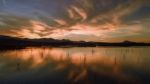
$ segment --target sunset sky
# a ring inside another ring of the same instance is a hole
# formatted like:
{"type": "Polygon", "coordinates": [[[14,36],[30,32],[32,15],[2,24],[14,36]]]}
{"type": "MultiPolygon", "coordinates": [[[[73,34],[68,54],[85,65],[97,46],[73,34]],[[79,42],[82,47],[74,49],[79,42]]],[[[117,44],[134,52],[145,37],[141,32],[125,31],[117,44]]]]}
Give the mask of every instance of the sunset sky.
{"type": "Polygon", "coordinates": [[[0,0],[0,35],[5,35],[17,37],[22,38],[47,38],[64,39],[89,41],[94,41],[115,42],[122,41],[126,40],[142,42],[150,42],[150,0],[0,0]]]}

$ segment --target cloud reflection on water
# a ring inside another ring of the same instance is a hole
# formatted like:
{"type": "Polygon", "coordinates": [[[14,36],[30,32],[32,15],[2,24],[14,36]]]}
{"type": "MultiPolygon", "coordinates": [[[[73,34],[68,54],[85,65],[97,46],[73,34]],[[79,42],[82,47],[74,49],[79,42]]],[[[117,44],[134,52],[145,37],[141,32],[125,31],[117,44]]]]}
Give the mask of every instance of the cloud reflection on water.
{"type": "Polygon", "coordinates": [[[6,72],[10,72],[10,73],[14,72],[19,73],[17,72],[23,73],[29,70],[40,69],[44,67],[52,67],[47,69],[49,70],[56,71],[62,71],[67,70],[67,76],[65,76],[66,80],[71,80],[74,82],[85,81],[83,82],[89,81],[88,78],[94,75],[100,77],[100,76],[104,77],[108,77],[119,81],[125,81],[134,82],[138,80],[138,77],[134,77],[134,75],[125,73],[126,68],[133,69],[131,68],[145,71],[149,71],[150,70],[147,66],[149,65],[145,64],[144,64],[146,60],[143,56],[141,59],[141,53],[143,52],[147,53],[149,52],[141,48],[25,48],[27,49],[8,51],[2,52],[0,53],[1,57],[0,60],[2,60],[1,63],[4,66],[0,66],[0,72],[4,72],[4,75],[6,72]],[[145,70],[141,68],[144,66],[145,70]]]}

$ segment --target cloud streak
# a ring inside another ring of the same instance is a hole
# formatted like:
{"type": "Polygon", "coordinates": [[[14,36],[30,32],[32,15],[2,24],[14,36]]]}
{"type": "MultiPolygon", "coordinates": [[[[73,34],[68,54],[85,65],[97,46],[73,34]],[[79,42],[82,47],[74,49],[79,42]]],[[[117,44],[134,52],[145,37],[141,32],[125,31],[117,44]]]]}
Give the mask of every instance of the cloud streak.
{"type": "MultiPolygon", "coordinates": [[[[127,21],[131,24],[126,23],[124,19],[128,17],[133,14],[141,8],[148,5],[146,0],[95,0],[75,0],[71,2],[64,0],[64,3],[58,3],[61,1],[57,0],[56,1],[59,6],[52,6],[50,7],[54,7],[57,9],[51,11],[56,13],[55,15],[51,14],[48,14],[52,12],[47,12],[50,10],[48,10],[44,11],[46,15],[44,15],[46,16],[40,15],[44,13],[39,13],[38,18],[39,19],[31,18],[25,21],[26,25],[22,25],[20,22],[18,27],[17,25],[17,29],[12,28],[12,27],[16,27],[15,23],[10,26],[10,21],[12,20],[5,21],[3,18],[0,23],[1,28],[5,26],[9,27],[9,31],[12,30],[14,36],[14,33],[20,37],[27,38],[56,38],[61,39],[73,37],[78,37],[80,40],[79,36],[85,37],[87,36],[99,39],[99,41],[106,40],[109,38],[120,38],[120,36],[125,36],[125,33],[132,36],[132,35],[139,34],[144,34],[145,29],[149,30],[147,24],[149,21],[145,22],[147,21],[142,22],[136,21],[136,24],[131,23],[133,22],[127,21]],[[64,10],[62,11],[58,11],[60,10],[56,7],[60,7],[64,10]],[[65,3],[70,3],[66,5],[62,5],[65,3]]],[[[35,6],[42,8],[44,6],[39,3],[37,3],[41,5],[40,6],[36,4],[35,6]]],[[[43,4],[47,4],[44,1],[43,2],[43,4]]],[[[7,30],[5,29],[6,33],[8,34],[7,30]]],[[[94,39],[90,38],[88,40],[92,40],[94,39]]],[[[48,0],[47,3],[51,3],[48,0]]],[[[2,33],[0,34],[4,34],[4,32],[2,33]]],[[[82,39],[85,40],[87,40],[86,39],[82,39]]],[[[39,10],[41,9],[36,9],[39,10]]]]}

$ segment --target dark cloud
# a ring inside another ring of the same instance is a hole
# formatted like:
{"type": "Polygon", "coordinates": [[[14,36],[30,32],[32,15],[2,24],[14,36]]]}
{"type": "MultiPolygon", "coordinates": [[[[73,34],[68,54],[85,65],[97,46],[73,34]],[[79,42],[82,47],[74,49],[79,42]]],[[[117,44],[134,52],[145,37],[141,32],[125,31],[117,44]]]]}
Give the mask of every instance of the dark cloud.
{"type": "Polygon", "coordinates": [[[150,7],[149,0],[5,0],[5,3],[1,1],[0,4],[0,12],[8,14],[8,16],[0,15],[0,30],[3,30],[3,33],[0,34],[7,33],[8,35],[8,31],[13,31],[13,35],[15,31],[18,36],[23,37],[27,37],[29,36],[34,38],[35,37],[41,38],[42,37],[64,38],[67,38],[70,34],[72,38],[74,37],[80,39],[85,39],[84,36],[90,36],[89,40],[94,40],[90,37],[92,37],[102,40],[102,39],[106,39],[112,37],[119,37],[126,33],[127,33],[131,36],[137,34],[143,34],[147,35],[148,34],[144,31],[148,29],[149,25],[148,25],[150,17],[149,16],[150,10],[149,12],[150,7]],[[23,34],[18,31],[21,31],[27,34],[23,34]],[[132,27],[137,27],[137,29],[136,29],[132,27]]]}
{"type": "Polygon", "coordinates": [[[13,29],[19,29],[24,26],[29,26],[27,27],[31,26],[28,18],[25,18],[13,15],[0,15],[0,29],[1,31],[4,30],[2,31],[6,30],[7,31],[13,29]]]}

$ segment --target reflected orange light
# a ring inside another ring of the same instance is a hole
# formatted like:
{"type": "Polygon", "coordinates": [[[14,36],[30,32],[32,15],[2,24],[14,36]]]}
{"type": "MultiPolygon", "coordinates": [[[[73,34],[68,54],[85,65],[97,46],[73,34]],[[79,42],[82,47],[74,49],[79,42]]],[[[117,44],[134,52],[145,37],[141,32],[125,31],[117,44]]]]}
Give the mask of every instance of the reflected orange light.
{"type": "MultiPolygon", "coordinates": [[[[121,60],[113,54],[111,55],[113,56],[108,56],[106,50],[104,49],[100,50],[96,49],[93,51],[95,51],[94,53],[92,52],[93,50],[90,50],[88,47],[87,50],[83,50],[79,51],[75,49],[67,50],[69,49],[53,48],[52,49],[46,48],[28,48],[26,49],[11,51],[8,52],[10,53],[5,53],[9,58],[14,59],[19,59],[23,61],[28,62],[29,60],[33,60],[32,61],[31,67],[37,67],[41,65],[43,65],[49,61],[53,62],[54,63],[61,63],[59,64],[66,63],[71,63],[77,66],[79,66],[84,65],[84,64],[89,66],[97,64],[100,65],[109,66],[107,67],[112,67],[121,65],[122,60],[121,60]],[[121,61],[118,61],[119,60],[121,61]]],[[[136,58],[133,58],[133,60],[130,56],[130,59],[132,61],[128,61],[133,63],[132,64],[139,62],[136,58]]]]}
{"type": "Polygon", "coordinates": [[[5,58],[7,58],[7,61],[4,62],[8,62],[8,60],[16,60],[17,65],[14,67],[18,67],[27,66],[28,70],[29,68],[31,69],[38,68],[43,66],[47,66],[47,64],[54,65],[53,69],[51,70],[62,70],[70,68],[72,70],[68,72],[68,79],[70,80],[74,80],[74,82],[76,82],[86,78],[88,75],[88,69],[95,71],[95,73],[99,73],[96,75],[104,75],[121,79],[125,79],[128,80],[128,78],[132,78],[133,77],[129,77],[125,74],[121,72],[123,71],[121,69],[124,64],[124,63],[136,67],[143,61],[141,60],[139,60],[140,54],[137,53],[137,51],[138,50],[135,51],[131,49],[131,50],[127,50],[119,48],[119,51],[117,48],[113,49],[109,48],[26,48],[26,49],[7,51],[0,54],[5,58]],[[129,56],[124,57],[125,52],[129,56]],[[128,51],[133,51],[132,52],[130,55],[131,52],[128,51]],[[133,54],[134,53],[136,53],[137,54],[133,54]]]}

